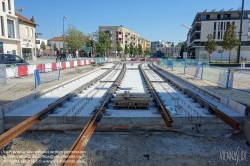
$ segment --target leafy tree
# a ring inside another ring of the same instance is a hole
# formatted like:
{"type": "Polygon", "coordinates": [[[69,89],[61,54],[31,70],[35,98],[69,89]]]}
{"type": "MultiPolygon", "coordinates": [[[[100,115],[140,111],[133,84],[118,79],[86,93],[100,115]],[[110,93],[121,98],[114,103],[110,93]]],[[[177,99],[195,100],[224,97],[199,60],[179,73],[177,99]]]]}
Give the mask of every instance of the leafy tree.
{"type": "Polygon", "coordinates": [[[134,54],[134,47],[133,43],[130,43],[129,50],[130,55],[133,56],[134,54]]]}
{"type": "Polygon", "coordinates": [[[138,48],[139,47],[135,46],[134,51],[134,55],[137,56],[138,54],[138,48]]]}
{"type": "Polygon", "coordinates": [[[95,40],[94,38],[95,42],[94,41],[96,52],[100,53],[102,56],[104,53],[108,53],[108,51],[109,51],[111,47],[111,43],[110,39],[109,34],[106,33],[102,31],[99,31],[95,32],[93,36],[94,36],[95,40]]]}
{"type": "Polygon", "coordinates": [[[143,53],[142,49],[142,45],[140,44],[138,44],[138,54],[141,56],[143,53]]]}
{"type": "Polygon", "coordinates": [[[129,52],[129,50],[127,44],[125,44],[124,54],[125,52],[126,56],[129,52]]]}
{"type": "Polygon", "coordinates": [[[171,47],[174,47],[174,43],[172,43],[171,47]]]}
{"type": "Polygon", "coordinates": [[[151,51],[149,48],[146,48],[145,52],[144,50],[145,55],[150,55],[151,51]]]}
{"type": "Polygon", "coordinates": [[[183,59],[184,46],[184,44],[181,45],[180,55],[183,59]]]}
{"type": "Polygon", "coordinates": [[[118,53],[120,56],[121,57],[120,53],[124,50],[123,49],[118,41],[117,46],[117,48],[116,49],[118,53]]]}
{"type": "Polygon", "coordinates": [[[150,53],[150,55],[154,55],[152,54],[156,53],[156,50],[151,50],[150,53]]]}
{"type": "Polygon", "coordinates": [[[57,49],[56,44],[55,42],[54,44],[53,48],[54,46],[54,51],[58,51],[58,47],[57,49]]]}
{"type": "Polygon", "coordinates": [[[229,54],[229,62],[230,64],[231,55],[231,50],[237,46],[239,45],[239,40],[236,36],[236,26],[232,25],[234,24],[230,24],[228,25],[223,37],[222,46],[223,49],[228,50],[230,51],[229,54]]]}
{"type": "Polygon", "coordinates": [[[42,41],[40,47],[41,50],[43,50],[43,55],[44,53],[45,48],[46,50],[46,46],[44,42],[44,41],[42,41]]]}
{"type": "Polygon", "coordinates": [[[212,34],[208,34],[207,39],[208,39],[206,43],[205,41],[205,50],[209,53],[208,57],[209,55],[209,63],[211,58],[211,54],[214,50],[215,52],[217,48],[217,46],[212,34]]]}
{"type": "Polygon", "coordinates": [[[66,34],[65,41],[68,45],[69,49],[70,47],[72,51],[75,52],[81,48],[83,46],[84,42],[84,35],[81,31],[77,30],[74,26],[71,26],[67,29],[66,34]]]}

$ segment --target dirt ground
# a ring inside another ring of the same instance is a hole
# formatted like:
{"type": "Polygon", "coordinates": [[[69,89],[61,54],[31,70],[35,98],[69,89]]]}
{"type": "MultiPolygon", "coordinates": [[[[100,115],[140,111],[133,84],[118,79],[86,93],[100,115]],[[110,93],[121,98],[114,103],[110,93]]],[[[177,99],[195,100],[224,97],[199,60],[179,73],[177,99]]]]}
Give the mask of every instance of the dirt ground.
{"type": "MultiPolygon", "coordinates": [[[[250,166],[250,147],[246,145],[244,137],[242,133],[227,138],[223,135],[216,137],[196,137],[178,133],[168,132],[149,132],[135,131],[133,132],[128,132],[112,133],[108,132],[104,133],[97,132],[92,136],[80,158],[77,165],[82,166],[122,166],[126,165],[145,166],[206,166],[236,166],[234,165],[246,166],[250,166]]],[[[9,166],[15,165],[36,166],[59,165],[65,151],[69,149],[80,132],[81,131],[62,131],[58,132],[52,131],[37,131],[35,132],[26,132],[17,138],[13,140],[13,144],[11,150],[7,152],[7,156],[0,156],[0,166],[10,165],[9,166]]]]}

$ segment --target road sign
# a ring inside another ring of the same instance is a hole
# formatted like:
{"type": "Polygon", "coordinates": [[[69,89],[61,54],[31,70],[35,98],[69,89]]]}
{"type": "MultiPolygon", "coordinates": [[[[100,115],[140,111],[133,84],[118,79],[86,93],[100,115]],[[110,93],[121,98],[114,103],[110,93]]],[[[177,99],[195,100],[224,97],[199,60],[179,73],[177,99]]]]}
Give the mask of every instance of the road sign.
{"type": "Polygon", "coordinates": [[[218,50],[218,53],[223,53],[224,50],[218,50]]]}

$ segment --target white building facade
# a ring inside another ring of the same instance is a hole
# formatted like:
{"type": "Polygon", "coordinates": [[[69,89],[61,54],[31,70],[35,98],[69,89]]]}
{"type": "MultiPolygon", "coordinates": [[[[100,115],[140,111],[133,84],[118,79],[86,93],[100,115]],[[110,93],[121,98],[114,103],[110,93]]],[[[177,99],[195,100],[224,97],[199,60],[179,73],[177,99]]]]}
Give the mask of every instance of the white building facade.
{"type": "Polygon", "coordinates": [[[4,53],[15,54],[21,56],[21,48],[19,31],[18,22],[18,17],[16,16],[15,15],[14,0],[2,0],[0,4],[0,53],[4,53]]]}
{"type": "Polygon", "coordinates": [[[36,60],[36,37],[35,32],[37,24],[36,24],[33,16],[31,19],[28,19],[21,15],[17,13],[16,14],[16,15],[18,18],[20,38],[21,53],[21,57],[27,60],[37,61],[36,60]]]}
{"type": "MultiPolygon", "coordinates": [[[[229,60],[229,51],[225,50],[224,49],[223,54],[217,52],[220,50],[223,50],[221,43],[223,41],[223,37],[227,27],[230,23],[237,27],[236,28],[237,36],[239,36],[241,17],[241,11],[238,10],[234,11],[221,11],[203,12],[197,13],[188,34],[187,39],[187,43],[189,54],[191,58],[199,59],[201,54],[207,54],[207,52],[204,45],[207,40],[208,34],[212,34],[217,44],[217,51],[212,53],[211,60],[220,60],[222,55],[222,60],[229,60]]],[[[241,45],[241,49],[240,56],[247,57],[245,58],[250,59],[250,24],[249,20],[250,16],[250,10],[245,10],[243,15],[242,30],[241,45]]],[[[231,50],[231,60],[236,60],[238,47],[237,46],[231,50]]]]}
{"type": "Polygon", "coordinates": [[[160,48],[167,47],[171,47],[172,43],[173,42],[170,42],[162,40],[157,40],[159,41],[152,41],[151,44],[151,50],[160,51],[160,48]]]}

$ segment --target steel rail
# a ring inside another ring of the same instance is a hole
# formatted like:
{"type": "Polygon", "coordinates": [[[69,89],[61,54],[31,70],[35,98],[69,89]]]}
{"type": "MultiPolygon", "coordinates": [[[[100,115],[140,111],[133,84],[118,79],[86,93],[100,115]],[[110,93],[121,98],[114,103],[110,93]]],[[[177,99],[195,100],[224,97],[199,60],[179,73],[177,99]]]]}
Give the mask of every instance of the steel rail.
{"type": "Polygon", "coordinates": [[[98,122],[100,122],[102,115],[105,111],[105,107],[111,98],[113,94],[116,90],[118,86],[123,78],[125,74],[126,68],[126,64],[123,64],[123,66],[122,70],[119,75],[114,84],[113,84],[105,98],[99,107],[97,108],[92,117],[86,125],[73,144],[68,152],[66,156],[63,160],[60,165],[63,166],[72,166],[76,165],[78,160],[79,160],[81,154],[85,148],[89,140],[97,126],[98,122]]]}
{"type": "Polygon", "coordinates": [[[190,97],[195,101],[201,103],[205,108],[205,106],[207,107],[209,112],[216,115],[219,118],[230,126],[235,130],[240,130],[240,123],[235,120],[231,117],[224,113],[220,110],[214,105],[205,99],[201,97],[197,94],[190,90],[191,89],[186,88],[182,85],[176,81],[160,72],[156,69],[150,65],[148,66],[155,71],[157,73],[167,80],[171,82],[184,92],[186,94],[190,97]]]}
{"type": "Polygon", "coordinates": [[[167,126],[170,127],[172,126],[173,120],[171,116],[170,115],[169,111],[165,106],[165,105],[160,98],[157,93],[155,89],[154,89],[152,84],[146,74],[143,68],[142,69],[142,64],[140,64],[139,68],[144,78],[145,79],[148,86],[154,99],[155,99],[155,101],[160,112],[162,117],[164,120],[167,126]]]}
{"type": "Polygon", "coordinates": [[[12,128],[0,135],[0,148],[4,147],[3,146],[22,133],[27,130],[35,124],[40,121],[47,117],[49,114],[53,113],[54,109],[59,106],[63,104],[66,101],[68,101],[79,93],[81,93],[83,89],[89,86],[95,82],[102,78],[106,75],[117,66],[117,64],[113,66],[108,70],[99,76],[90,81],[86,83],[80,87],[62,97],[53,103],[51,104],[46,108],[34,115],[25,120],[14,127],[12,128]]]}

